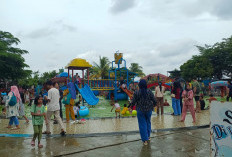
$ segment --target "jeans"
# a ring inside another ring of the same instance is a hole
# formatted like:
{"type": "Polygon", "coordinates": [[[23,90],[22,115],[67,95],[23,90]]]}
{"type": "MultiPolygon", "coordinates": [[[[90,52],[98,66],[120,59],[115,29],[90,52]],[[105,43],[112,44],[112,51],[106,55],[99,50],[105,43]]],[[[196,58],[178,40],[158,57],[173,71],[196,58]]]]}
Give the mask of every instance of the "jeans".
{"type": "Polygon", "coordinates": [[[152,111],[143,112],[138,110],[137,111],[137,116],[139,127],[140,135],[143,142],[148,141],[149,137],[150,139],[151,127],[151,119],[152,111]]]}
{"type": "Polygon", "coordinates": [[[17,117],[15,116],[11,116],[13,117],[10,117],[9,125],[12,126],[13,124],[13,122],[16,126],[19,125],[19,122],[17,117]]]}
{"type": "Polygon", "coordinates": [[[180,100],[181,99],[172,98],[172,106],[174,111],[174,115],[180,115],[181,113],[180,100]]]}

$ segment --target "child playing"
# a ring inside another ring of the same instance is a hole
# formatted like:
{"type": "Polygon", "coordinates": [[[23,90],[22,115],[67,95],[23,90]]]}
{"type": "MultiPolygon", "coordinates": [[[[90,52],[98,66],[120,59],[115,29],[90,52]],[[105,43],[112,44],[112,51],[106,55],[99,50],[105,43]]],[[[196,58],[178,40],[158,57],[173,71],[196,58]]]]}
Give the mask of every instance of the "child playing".
{"type": "Polygon", "coordinates": [[[43,104],[43,97],[41,96],[37,96],[35,99],[34,104],[31,108],[32,122],[34,130],[34,133],[33,138],[31,142],[31,146],[35,146],[35,141],[38,136],[38,147],[40,148],[44,147],[42,146],[44,145],[40,144],[40,141],[42,136],[42,132],[44,117],[46,121],[46,125],[48,123],[45,111],[45,108],[43,104]]]}
{"type": "Polygon", "coordinates": [[[191,89],[189,84],[187,84],[187,88],[183,91],[182,96],[183,100],[184,100],[183,104],[183,108],[181,122],[184,122],[185,121],[186,113],[187,115],[187,110],[189,109],[192,115],[193,121],[194,124],[196,121],[194,108],[193,97],[193,91],[191,89]]]}
{"type": "Polygon", "coordinates": [[[73,108],[75,116],[75,118],[79,117],[80,115],[79,114],[80,106],[80,102],[77,102],[73,108]]]}
{"type": "Polygon", "coordinates": [[[202,96],[201,94],[200,99],[201,110],[205,110],[205,102],[203,98],[203,94],[202,96]]]}
{"type": "Polygon", "coordinates": [[[121,113],[123,115],[127,114],[126,113],[127,110],[128,112],[128,109],[127,104],[124,104],[124,107],[121,113]]]}
{"type": "Polygon", "coordinates": [[[164,106],[170,106],[168,102],[167,103],[167,99],[165,99],[165,101],[163,105],[164,106]]]}
{"type": "Polygon", "coordinates": [[[112,111],[111,109],[111,113],[115,107],[115,111],[116,117],[117,119],[117,115],[119,112],[119,117],[120,119],[120,114],[121,110],[120,109],[120,105],[119,105],[117,100],[116,100],[114,105],[113,106],[112,111]]]}

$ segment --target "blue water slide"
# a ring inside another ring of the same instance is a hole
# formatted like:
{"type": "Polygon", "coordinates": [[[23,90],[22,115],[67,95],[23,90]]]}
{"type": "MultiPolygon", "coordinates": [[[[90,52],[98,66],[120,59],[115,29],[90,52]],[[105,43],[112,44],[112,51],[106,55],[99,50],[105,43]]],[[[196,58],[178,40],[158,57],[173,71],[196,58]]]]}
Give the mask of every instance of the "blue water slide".
{"type": "Polygon", "coordinates": [[[93,92],[87,84],[85,84],[84,88],[80,88],[76,85],[78,84],[75,84],[76,87],[82,96],[83,99],[90,105],[97,105],[99,101],[99,98],[96,97],[93,92]]]}

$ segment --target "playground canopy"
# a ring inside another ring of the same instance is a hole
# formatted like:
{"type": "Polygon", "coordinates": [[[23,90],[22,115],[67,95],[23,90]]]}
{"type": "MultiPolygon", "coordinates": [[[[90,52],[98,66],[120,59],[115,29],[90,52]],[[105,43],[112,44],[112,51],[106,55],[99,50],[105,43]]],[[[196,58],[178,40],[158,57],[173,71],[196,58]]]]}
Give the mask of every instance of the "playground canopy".
{"type": "Polygon", "coordinates": [[[91,64],[84,59],[78,58],[76,58],[70,61],[70,63],[64,68],[68,69],[68,78],[70,75],[70,69],[72,72],[72,81],[74,78],[74,70],[82,70],[82,79],[84,79],[84,70],[88,69],[87,70],[87,78],[89,81],[89,68],[93,67],[92,66],[91,64]]]}

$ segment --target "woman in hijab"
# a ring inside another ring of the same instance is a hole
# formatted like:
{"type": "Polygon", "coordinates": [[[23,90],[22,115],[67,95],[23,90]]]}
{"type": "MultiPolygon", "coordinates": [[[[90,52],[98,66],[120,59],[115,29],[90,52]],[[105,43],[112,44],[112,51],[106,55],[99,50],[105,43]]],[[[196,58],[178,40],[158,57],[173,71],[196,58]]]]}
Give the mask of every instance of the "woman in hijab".
{"type": "Polygon", "coordinates": [[[183,106],[183,110],[182,115],[181,122],[184,122],[185,121],[186,113],[187,115],[187,110],[190,110],[193,120],[193,123],[197,122],[196,121],[194,108],[193,97],[193,92],[189,84],[187,84],[186,89],[183,91],[182,96],[184,100],[183,106]]]}
{"type": "Polygon", "coordinates": [[[64,97],[68,95],[69,94],[71,94],[71,98],[69,104],[65,104],[66,114],[66,121],[68,124],[70,119],[69,115],[71,115],[71,118],[74,122],[75,120],[75,116],[74,112],[73,107],[75,103],[75,101],[74,101],[76,98],[76,92],[74,84],[71,82],[68,83],[68,87],[65,91],[64,89],[63,95],[64,97]]]}
{"type": "Polygon", "coordinates": [[[151,125],[151,117],[153,108],[156,106],[156,101],[154,95],[151,91],[152,90],[147,89],[147,85],[146,80],[142,79],[139,83],[139,90],[135,91],[132,101],[132,106],[136,105],[137,115],[140,133],[141,138],[145,146],[146,144],[147,146],[149,139],[150,141],[151,125]]]}
{"type": "Polygon", "coordinates": [[[21,100],[20,94],[18,89],[17,86],[11,86],[11,90],[8,95],[8,99],[6,101],[6,114],[7,118],[10,118],[10,120],[7,128],[11,128],[14,123],[16,126],[17,127],[13,129],[20,129],[19,124],[18,118],[17,118],[19,115],[19,104],[21,100]],[[14,95],[15,96],[17,100],[16,104],[12,106],[13,105],[9,105],[9,103],[11,99],[14,95]]]}

